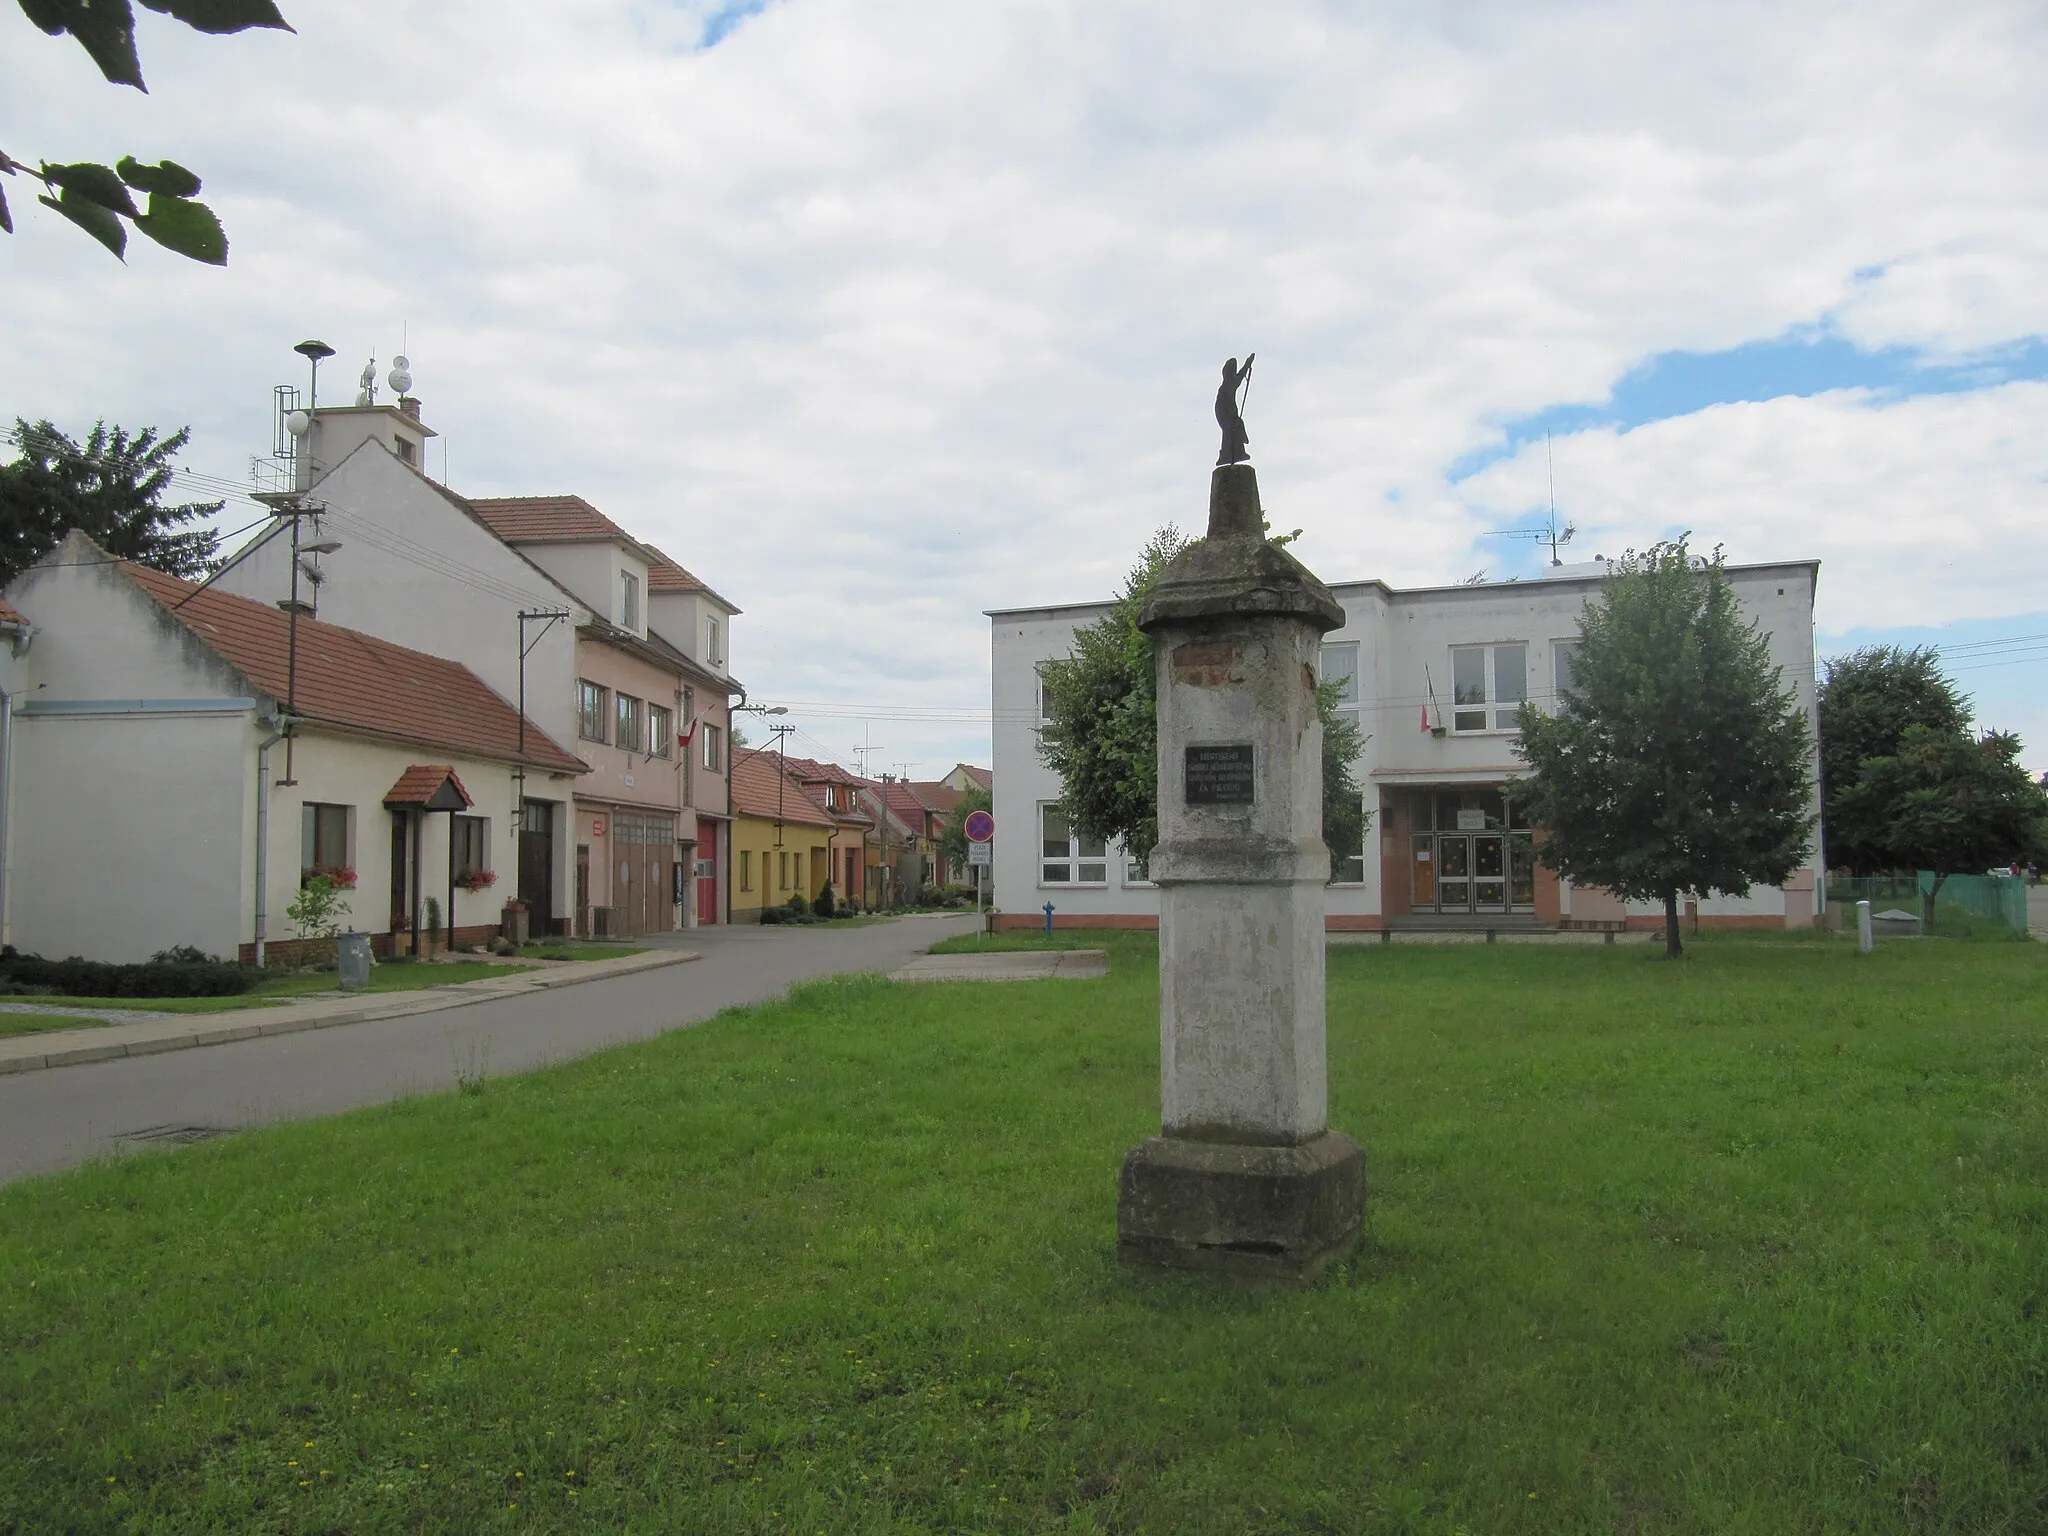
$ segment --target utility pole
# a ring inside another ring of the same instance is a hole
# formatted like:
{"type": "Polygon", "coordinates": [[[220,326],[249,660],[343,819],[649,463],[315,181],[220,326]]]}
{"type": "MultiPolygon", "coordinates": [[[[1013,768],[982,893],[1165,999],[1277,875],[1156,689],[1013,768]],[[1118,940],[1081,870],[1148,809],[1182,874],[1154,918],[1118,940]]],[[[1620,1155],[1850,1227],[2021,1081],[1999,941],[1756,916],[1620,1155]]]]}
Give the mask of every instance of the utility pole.
{"type": "Polygon", "coordinates": [[[797,728],[787,723],[777,722],[768,728],[777,736],[778,766],[778,810],[776,828],[776,847],[779,851],[783,846],[783,831],[784,797],[786,781],[786,738],[797,728]]]}

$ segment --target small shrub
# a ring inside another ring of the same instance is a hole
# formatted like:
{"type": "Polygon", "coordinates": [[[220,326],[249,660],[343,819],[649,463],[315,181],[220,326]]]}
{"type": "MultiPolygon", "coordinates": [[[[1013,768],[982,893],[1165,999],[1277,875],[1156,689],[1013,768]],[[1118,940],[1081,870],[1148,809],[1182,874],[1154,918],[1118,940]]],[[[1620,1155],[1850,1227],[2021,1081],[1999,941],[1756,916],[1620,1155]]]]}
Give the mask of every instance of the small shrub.
{"type": "Polygon", "coordinates": [[[790,921],[791,915],[787,909],[782,907],[767,907],[762,909],[759,920],[762,925],[767,926],[784,924],[790,921]]]}
{"type": "Polygon", "coordinates": [[[787,911],[797,918],[810,916],[811,908],[807,900],[799,893],[793,893],[786,904],[787,911]]]}
{"type": "Polygon", "coordinates": [[[813,915],[823,918],[829,918],[834,915],[836,903],[832,883],[828,880],[820,890],[812,906],[813,915]]]}
{"type": "Polygon", "coordinates": [[[152,956],[149,963],[154,965],[207,964],[223,963],[212,955],[192,945],[182,945],[158,952],[152,956]]]}
{"type": "Polygon", "coordinates": [[[93,961],[74,956],[59,960],[11,954],[0,960],[0,979],[16,987],[42,990],[68,996],[135,998],[243,995],[261,980],[258,970],[227,961],[123,964],[93,961]]]}

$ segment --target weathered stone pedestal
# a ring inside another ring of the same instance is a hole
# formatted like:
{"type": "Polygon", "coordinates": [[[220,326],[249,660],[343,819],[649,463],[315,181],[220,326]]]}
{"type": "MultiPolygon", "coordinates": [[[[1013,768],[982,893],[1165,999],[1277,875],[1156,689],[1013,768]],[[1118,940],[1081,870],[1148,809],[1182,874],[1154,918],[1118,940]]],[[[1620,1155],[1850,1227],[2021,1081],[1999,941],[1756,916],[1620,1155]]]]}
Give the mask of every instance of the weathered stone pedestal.
{"type": "Polygon", "coordinates": [[[1213,472],[1208,538],[1169,563],[1147,600],[1139,622],[1153,640],[1158,669],[1160,838],[1149,865],[1160,892],[1162,1133],[1127,1154],[1119,1183],[1119,1252],[1133,1261],[1284,1279],[1306,1279],[1356,1244],[1363,1213],[1364,1164],[1356,1142],[1327,1128],[1324,893],[1331,865],[1321,834],[1321,733],[1314,693],[1320,637],[1343,622],[1342,608],[1311,572],[1265,539],[1255,474],[1247,463],[1213,472]]]}

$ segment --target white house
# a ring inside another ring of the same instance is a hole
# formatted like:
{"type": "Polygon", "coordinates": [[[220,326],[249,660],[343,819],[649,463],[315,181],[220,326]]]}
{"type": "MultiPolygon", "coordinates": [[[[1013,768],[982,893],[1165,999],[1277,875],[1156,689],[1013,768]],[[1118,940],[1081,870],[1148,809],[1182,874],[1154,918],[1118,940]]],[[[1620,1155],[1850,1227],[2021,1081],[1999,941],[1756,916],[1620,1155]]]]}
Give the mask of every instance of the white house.
{"type": "Polygon", "coordinates": [[[497,933],[512,886],[513,818],[521,784],[567,787],[589,768],[463,665],[382,639],[112,558],[76,531],[7,590],[14,631],[0,711],[1,885],[6,940],[24,951],[130,961],[179,945],[251,960],[292,933],[284,914],[307,875],[326,871],[350,886],[346,922],[387,954],[422,932],[431,898],[449,942],[474,943],[497,933]]]}
{"type": "MultiPolygon", "coordinates": [[[[1346,704],[1367,739],[1355,769],[1370,816],[1362,847],[1336,850],[1325,919],[1330,930],[1376,930],[1384,927],[1547,926],[1662,922],[1661,910],[1623,904],[1606,891],[1562,883],[1533,857],[1536,836],[1502,788],[1529,770],[1514,753],[1516,713],[1524,698],[1544,706],[1568,672],[1582,609],[1606,577],[1604,565],[1589,561],[1530,581],[1398,590],[1376,580],[1332,585],[1347,622],[1324,638],[1322,676],[1344,680],[1346,704]]],[[[1153,926],[1158,899],[1141,866],[1117,847],[1076,837],[1057,812],[1061,784],[1036,751],[1044,716],[1037,667],[1070,652],[1075,631],[1110,612],[1110,603],[990,611],[995,795],[994,891],[1004,926],[1038,925],[1049,902],[1055,924],[1153,926]]],[[[1774,660],[1809,721],[1816,783],[1818,759],[1812,620],[1817,561],[1727,568],[1745,619],[1761,620],[1774,660]]],[[[1818,846],[1783,889],[1754,890],[1746,897],[1708,896],[1697,907],[1702,923],[1730,926],[1805,926],[1817,919],[1822,854],[1818,846]]]]}
{"type": "MultiPolygon", "coordinates": [[[[411,397],[394,406],[323,407],[313,413],[285,471],[305,509],[301,541],[339,546],[302,559],[298,589],[322,617],[463,664],[560,742],[573,742],[589,770],[564,792],[527,786],[516,868],[520,893],[544,928],[630,934],[724,920],[722,863],[729,840],[730,802],[725,760],[731,695],[741,691],[727,661],[731,604],[655,548],[633,539],[589,504],[574,496],[469,501],[430,481],[422,471],[430,436],[411,397]]],[[[266,602],[286,600],[294,586],[290,540],[280,534],[249,552],[217,579],[218,587],[266,602]]]]}

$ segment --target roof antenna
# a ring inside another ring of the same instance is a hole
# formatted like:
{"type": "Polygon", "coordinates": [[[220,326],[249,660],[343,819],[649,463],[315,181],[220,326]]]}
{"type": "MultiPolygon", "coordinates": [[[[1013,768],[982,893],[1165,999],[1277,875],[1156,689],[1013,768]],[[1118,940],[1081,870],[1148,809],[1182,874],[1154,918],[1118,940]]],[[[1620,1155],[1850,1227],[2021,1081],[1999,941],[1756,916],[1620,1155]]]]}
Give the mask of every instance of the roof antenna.
{"type": "Polygon", "coordinates": [[[1548,514],[1547,527],[1495,530],[1479,536],[1531,540],[1540,545],[1548,544],[1552,558],[1550,564],[1552,568],[1562,567],[1560,552],[1562,546],[1570,542],[1576,532],[1575,526],[1568,522],[1559,530],[1555,503],[1554,482],[1554,465],[1550,430],[1545,431],[1548,514]]]}

